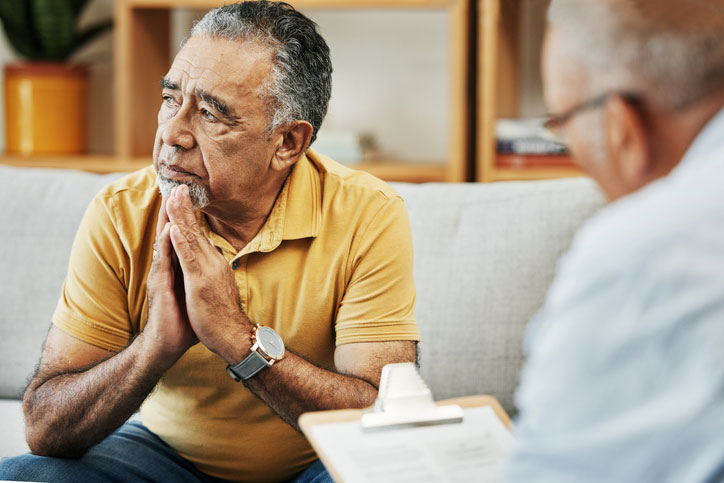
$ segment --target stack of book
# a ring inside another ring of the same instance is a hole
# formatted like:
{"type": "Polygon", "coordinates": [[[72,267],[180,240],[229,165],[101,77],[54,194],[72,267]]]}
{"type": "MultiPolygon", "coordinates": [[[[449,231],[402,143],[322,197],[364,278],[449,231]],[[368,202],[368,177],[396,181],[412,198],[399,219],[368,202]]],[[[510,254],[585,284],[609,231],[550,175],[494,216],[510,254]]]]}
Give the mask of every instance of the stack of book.
{"type": "Polygon", "coordinates": [[[496,149],[497,153],[496,160],[496,165],[506,167],[563,167],[573,166],[567,147],[563,142],[543,126],[544,119],[536,118],[525,118],[523,119],[500,119],[496,124],[496,149]]]}

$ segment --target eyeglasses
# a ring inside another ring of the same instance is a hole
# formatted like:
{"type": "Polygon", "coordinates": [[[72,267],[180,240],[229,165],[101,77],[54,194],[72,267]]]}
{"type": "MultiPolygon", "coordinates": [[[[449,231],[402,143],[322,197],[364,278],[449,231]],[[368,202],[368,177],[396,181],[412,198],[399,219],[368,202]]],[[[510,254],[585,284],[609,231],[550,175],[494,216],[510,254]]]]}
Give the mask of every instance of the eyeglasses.
{"type": "Polygon", "coordinates": [[[641,99],[639,95],[631,92],[610,91],[576,105],[564,112],[559,114],[549,114],[547,118],[543,123],[543,126],[548,129],[554,129],[559,128],[568,122],[577,115],[583,112],[601,107],[613,96],[619,96],[625,101],[631,104],[636,105],[640,104],[641,99]]]}

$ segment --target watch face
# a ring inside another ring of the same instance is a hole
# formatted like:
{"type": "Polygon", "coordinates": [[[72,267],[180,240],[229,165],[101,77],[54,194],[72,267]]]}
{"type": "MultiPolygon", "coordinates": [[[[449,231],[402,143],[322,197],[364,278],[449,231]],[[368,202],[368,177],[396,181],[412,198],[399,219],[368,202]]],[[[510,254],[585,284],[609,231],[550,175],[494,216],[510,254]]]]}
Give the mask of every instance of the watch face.
{"type": "Polygon", "coordinates": [[[259,342],[260,348],[263,351],[273,359],[279,359],[285,354],[285,347],[283,341],[275,331],[268,327],[261,326],[257,331],[257,341],[259,342]]]}

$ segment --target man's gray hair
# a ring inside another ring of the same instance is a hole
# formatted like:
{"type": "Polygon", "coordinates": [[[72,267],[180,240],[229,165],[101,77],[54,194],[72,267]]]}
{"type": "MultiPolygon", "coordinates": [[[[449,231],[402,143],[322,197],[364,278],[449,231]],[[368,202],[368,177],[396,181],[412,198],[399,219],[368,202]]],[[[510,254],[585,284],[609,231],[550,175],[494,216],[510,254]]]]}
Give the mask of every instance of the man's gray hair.
{"type": "Polygon", "coordinates": [[[681,108],[724,89],[724,0],[552,0],[548,16],[549,23],[561,34],[571,52],[581,61],[587,76],[587,85],[591,95],[609,91],[624,90],[644,92],[653,100],[671,108],[681,108]]]}
{"type": "Polygon", "coordinates": [[[270,120],[269,133],[281,126],[295,120],[306,120],[313,126],[313,132],[310,144],[315,140],[319,129],[326,114],[331,93],[331,77],[332,69],[328,46],[317,30],[317,25],[287,3],[261,0],[238,3],[211,10],[192,28],[191,36],[202,35],[236,41],[252,41],[273,49],[274,55],[270,77],[259,94],[271,100],[269,107],[270,120]]]}

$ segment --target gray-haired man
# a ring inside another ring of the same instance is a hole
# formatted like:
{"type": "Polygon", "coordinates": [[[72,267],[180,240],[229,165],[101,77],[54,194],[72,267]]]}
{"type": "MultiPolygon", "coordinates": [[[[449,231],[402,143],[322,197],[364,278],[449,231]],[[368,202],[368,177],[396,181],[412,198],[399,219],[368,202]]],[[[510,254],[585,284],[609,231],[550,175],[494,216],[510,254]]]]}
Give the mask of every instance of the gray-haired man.
{"type": "Polygon", "coordinates": [[[329,476],[296,426],[299,414],[311,410],[369,406],[375,399],[382,366],[390,362],[415,361],[418,333],[415,321],[410,229],[402,199],[388,186],[369,175],[350,170],[308,149],[322,123],[330,96],[331,70],[328,47],[311,21],[287,4],[262,1],[231,5],[210,12],[196,26],[163,80],[153,165],[107,186],[91,203],[74,242],[68,274],[38,370],[24,396],[28,443],[34,453],[0,462],[0,478],[41,481],[329,481],[329,476]],[[125,421],[142,405],[143,423],[125,421]]]}
{"type": "Polygon", "coordinates": [[[505,472],[507,481],[594,482],[710,482],[724,480],[724,396],[724,123],[724,2],[718,0],[552,0],[543,64],[546,103],[556,113],[548,123],[567,139],[580,165],[596,179],[612,203],[584,226],[561,263],[543,309],[530,326],[527,336],[528,359],[516,400],[520,410],[516,443],[505,472]]]}

